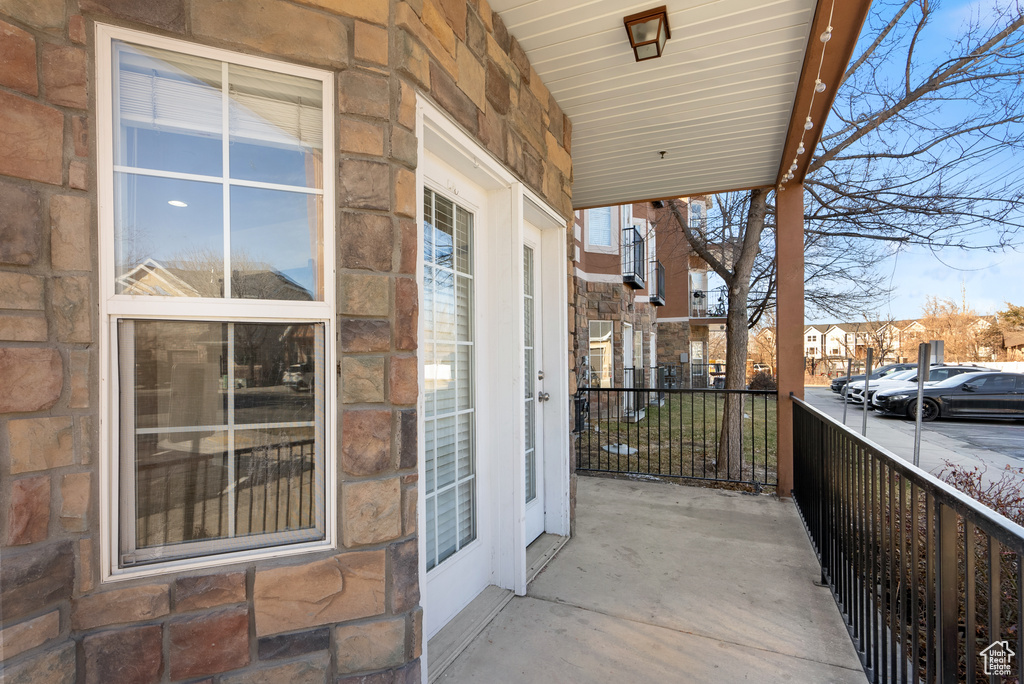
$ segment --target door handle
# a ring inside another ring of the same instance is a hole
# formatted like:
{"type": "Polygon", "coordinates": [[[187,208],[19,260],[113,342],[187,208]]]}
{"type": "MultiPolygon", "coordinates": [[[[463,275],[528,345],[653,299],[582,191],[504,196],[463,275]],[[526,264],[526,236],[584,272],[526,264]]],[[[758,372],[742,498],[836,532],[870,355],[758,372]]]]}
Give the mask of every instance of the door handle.
{"type": "Polygon", "coordinates": [[[539,392],[537,398],[539,403],[540,402],[548,401],[550,397],[549,393],[545,392],[539,392]]]}

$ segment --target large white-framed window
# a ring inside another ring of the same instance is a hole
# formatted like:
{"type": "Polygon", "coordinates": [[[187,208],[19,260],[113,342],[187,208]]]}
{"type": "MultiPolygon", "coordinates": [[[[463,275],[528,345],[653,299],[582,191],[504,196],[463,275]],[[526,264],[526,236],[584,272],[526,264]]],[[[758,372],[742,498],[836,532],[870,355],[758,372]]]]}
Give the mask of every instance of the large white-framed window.
{"type": "Polygon", "coordinates": [[[618,213],[612,211],[612,207],[586,209],[585,218],[586,249],[591,252],[612,253],[618,253],[616,234],[618,226],[616,224],[619,217],[618,213]]]}
{"type": "Polygon", "coordinates": [[[332,451],[335,407],[334,293],[333,74],[116,27],[97,25],[97,98],[101,339],[101,475],[103,578],[114,579],[253,557],[285,555],[334,546],[336,513],[332,451]]]}

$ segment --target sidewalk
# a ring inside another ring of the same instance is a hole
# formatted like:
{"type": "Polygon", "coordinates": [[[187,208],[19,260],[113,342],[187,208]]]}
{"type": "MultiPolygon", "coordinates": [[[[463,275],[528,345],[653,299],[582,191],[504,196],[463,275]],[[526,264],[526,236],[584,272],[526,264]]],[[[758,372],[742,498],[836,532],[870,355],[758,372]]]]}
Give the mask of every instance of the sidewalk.
{"type": "Polygon", "coordinates": [[[576,535],[530,586],[526,597],[515,597],[438,680],[443,682],[536,683],[709,682],[865,682],[865,676],[829,590],[815,585],[821,574],[794,505],[771,497],[668,484],[579,477],[576,535]]]}

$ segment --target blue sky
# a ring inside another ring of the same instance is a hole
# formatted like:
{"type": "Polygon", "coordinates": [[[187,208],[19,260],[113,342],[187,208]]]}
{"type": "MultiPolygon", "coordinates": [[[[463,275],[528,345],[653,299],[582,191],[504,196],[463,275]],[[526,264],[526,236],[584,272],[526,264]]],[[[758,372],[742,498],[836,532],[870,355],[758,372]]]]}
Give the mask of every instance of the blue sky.
{"type": "MultiPolygon", "coordinates": [[[[893,254],[878,264],[877,273],[881,286],[893,288],[890,298],[880,297],[876,314],[883,318],[891,316],[898,319],[920,317],[923,304],[928,295],[960,302],[964,289],[968,304],[981,314],[989,314],[1005,307],[1005,302],[1024,304],[1024,243],[1015,250],[992,252],[977,250],[947,250],[937,253],[923,247],[912,247],[893,254]]],[[[947,1],[941,4],[932,23],[922,36],[920,52],[930,58],[922,61],[929,70],[933,58],[940,58],[946,54],[950,41],[956,38],[964,22],[973,17],[987,17],[993,15],[991,7],[1006,3],[999,0],[947,1]]],[[[989,170],[990,176],[1018,172],[1021,163],[1008,153],[989,170]]],[[[901,64],[895,66],[896,71],[903,68],[901,64]]]]}

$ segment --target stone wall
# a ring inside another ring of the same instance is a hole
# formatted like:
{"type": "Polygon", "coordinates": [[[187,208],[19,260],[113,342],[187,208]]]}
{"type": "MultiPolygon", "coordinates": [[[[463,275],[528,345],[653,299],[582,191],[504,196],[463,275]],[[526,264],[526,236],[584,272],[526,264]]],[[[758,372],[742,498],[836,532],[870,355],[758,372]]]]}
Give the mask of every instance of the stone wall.
{"type": "Polygon", "coordinates": [[[652,365],[648,358],[650,333],[656,329],[660,332],[657,322],[657,309],[646,302],[636,302],[636,290],[620,283],[591,282],[578,277],[572,279],[573,301],[571,305],[574,321],[575,334],[570,333],[573,338],[575,365],[581,380],[586,368],[586,358],[589,353],[589,320],[610,320],[613,324],[613,366],[615,386],[623,386],[623,324],[632,325],[634,330],[642,330],[644,339],[643,362],[645,367],[652,365]]]}
{"type": "Polygon", "coordinates": [[[417,254],[415,100],[425,92],[485,147],[568,218],[571,213],[571,126],[487,0],[1,0],[0,5],[0,383],[0,637],[4,680],[19,683],[200,681],[238,684],[249,682],[419,682],[422,641],[416,532],[417,254]],[[112,584],[100,582],[98,474],[98,350],[97,214],[94,25],[99,21],[330,70],[336,79],[338,336],[341,377],[338,459],[340,549],[270,561],[236,563],[200,572],[177,572],[112,584]]]}

